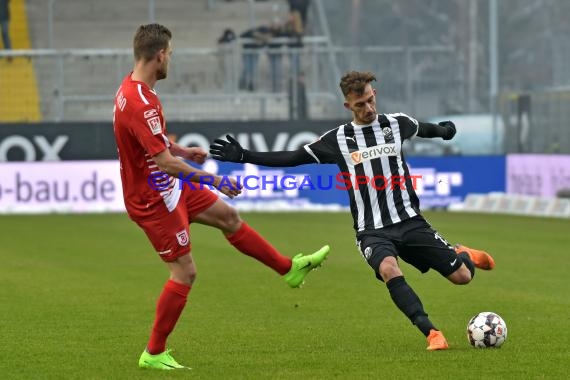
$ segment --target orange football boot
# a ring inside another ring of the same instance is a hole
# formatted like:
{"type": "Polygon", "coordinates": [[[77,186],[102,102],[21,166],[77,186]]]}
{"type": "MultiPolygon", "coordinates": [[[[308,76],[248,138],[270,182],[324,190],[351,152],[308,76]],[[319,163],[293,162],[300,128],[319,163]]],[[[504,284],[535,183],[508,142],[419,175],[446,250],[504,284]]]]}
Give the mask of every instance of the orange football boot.
{"type": "Polygon", "coordinates": [[[426,349],[431,351],[436,350],[444,350],[448,349],[448,344],[442,332],[434,329],[431,329],[429,335],[427,336],[427,340],[428,346],[426,349]]]}
{"type": "Polygon", "coordinates": [[[495,264],[494,260],[491,255],[484,251],[473,249],[460,244],[455,244],[454,248],[457,254],[464,252],[466,252],[475,266],[480,269],[487,270],[491,270],[494,268],[495,264]]]}

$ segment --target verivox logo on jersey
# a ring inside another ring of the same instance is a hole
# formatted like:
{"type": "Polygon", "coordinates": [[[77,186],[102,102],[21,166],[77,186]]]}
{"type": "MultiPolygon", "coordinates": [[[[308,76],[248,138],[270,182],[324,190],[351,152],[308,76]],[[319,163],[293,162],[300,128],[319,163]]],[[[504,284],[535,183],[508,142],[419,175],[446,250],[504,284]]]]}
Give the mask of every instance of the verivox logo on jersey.
{"type": "Polygon", "coordinates": [[[396,145],[397,144],[392,143],[388,144],[382,144],[364,149],[359,151],[352,152],[350,155],[351,159],[354,164],[358,164],[367,161],[383,156],[397,156],[396,145]]]}

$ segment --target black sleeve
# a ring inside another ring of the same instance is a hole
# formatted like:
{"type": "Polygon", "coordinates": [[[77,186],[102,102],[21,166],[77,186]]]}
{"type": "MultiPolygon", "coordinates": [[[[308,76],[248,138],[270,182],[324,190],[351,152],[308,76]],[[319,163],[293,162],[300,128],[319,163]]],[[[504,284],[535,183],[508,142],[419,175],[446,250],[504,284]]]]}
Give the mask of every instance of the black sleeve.
{"type": "Polygon", "coordinates": [[[262,152],[244,151],[243,161],[249,163],[271,167],[290,167],[305,164],[316,163],[315,159],[303,148],[293,151],[262,152]]]}
{"type": "Polygon", "coordinates": [[[409,139],[415,136],[418,132],[419,124],[417,120],[403,113],[399,113],[390,115],[396,118],[400,127],[400,134],[402,140],[409,139]]]}
{"type": "Polygon", "coordinates": [[[322,135],[319,139],[311,143],[304,146],[306,152],[312,156],[315,162],[320,163],[336,163],[338,158],[342,156],[337,140],[337,134],[339,127],[331,130],[322,135]]]}
{"type": "Polygon", "coordinates": [[[422,122],[420,122],[419,125],[417,136],[425,138],[444,137],[448,133],[446,128],[437,124],[422,122]]]}

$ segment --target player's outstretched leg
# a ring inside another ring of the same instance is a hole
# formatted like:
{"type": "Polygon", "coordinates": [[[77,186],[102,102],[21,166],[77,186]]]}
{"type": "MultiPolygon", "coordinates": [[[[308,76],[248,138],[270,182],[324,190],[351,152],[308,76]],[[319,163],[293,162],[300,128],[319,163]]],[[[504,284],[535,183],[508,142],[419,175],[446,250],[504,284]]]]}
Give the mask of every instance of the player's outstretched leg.
{"type": "Polygon", "coordinates": [[[292,287],[299,287],[303,282],[305,277],[309,271],[321,265],[322,261],[326,258],[330,250],[329,246],[324,246],[318,251],[310,255],[306,255],[299,254],[293,258],[283,255],[257,232],[245,222],[241,220],[237,211],[218,198],[212,206],[195,217],[192,221],[219,228],[223,232],[227,240],[239,251],[253,258],[271,268],[280,275],[284,277],[285,281],[292,287]]]}
{"type": "Polygon", "coordinates": [[[487,252],[480,250],[473,249],[460,244],[455,244],[454,248],[457,254],[459,254],[463,252],[467,253],[469,257],[475,266],[480,269],[487,270],[492,270],[495,265],[494,259],[487,252]]]}
{"type": "Polygon", "coordinates": [[[444,350],[448,349],[448,344],[442,332],[434,329],[432,329],[427,337],[427,343],[428,345],[426,349],[431,351],[436,350],[444,350]]]}
{"type": "Polygon", "coordinates": [[[149,353],[145,350],[141,355],[139,362],[139,367],[143,368],[158,369],[162,370],[185,369],[191,369],[181,365],[170,355],[171,350],[167,348],[167,350],[159,354],[153,355],[149,353]]]}
{"type": "Polygon", "coordinates": [[[241,252],[255,259],[274,270],[281,275],[285,274],[290,270],[292,263],[291,258],[283,255],[255,230],[246,223],[236,219],[239,226],[238,230],[232,234],[226,235],[226,239],[237,249],[241,252]]]}
{"type": "Polygon", "coordinates": [[[307,274],[312,270],[320,266],[330,252],[330,247],[326,245],[313,254],[307,255],[299,254],[294,257],[293,256],[291,268],[283,277],[290,287],[296,288],[302,285],[307,274]]]}
{"type": "MultiPolygon", "coordinates": [[[[447,349],[447,343],[442,333],[432,323],[424,309],[421,301],[416,293],[407,283],[403,275],[400,275],[387,280],[386,285],[392,299],[395,304],[423,334],[427,339],[428,345],[427,350],[442,350],[447,349]]],[[[391,257],[383,261],[384,268],[390,268],[390,265],[397,265],[395,258],[391,257]]]]}

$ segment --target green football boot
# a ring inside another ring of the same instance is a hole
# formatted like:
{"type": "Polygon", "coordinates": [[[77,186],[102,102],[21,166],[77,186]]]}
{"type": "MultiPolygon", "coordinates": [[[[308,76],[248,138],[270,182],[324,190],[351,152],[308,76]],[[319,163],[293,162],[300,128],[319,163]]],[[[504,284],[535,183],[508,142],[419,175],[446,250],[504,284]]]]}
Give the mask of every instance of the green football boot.
{"type": "Polygon", "coordinates": [[[312,270],[320,266],[330,252],[330,247],[326,245],[314,253],[309,255],[297,254],[292,260],[292,265],[290,271],[286,274],[283,277],[290,287],[295,288],[300,287],[304,282],[306,275],[312,270]]]}
{"type": "Polygon", "coordinates": [[[144,368],[158,369],[162,370],[183,369],[191,369],[181,365],[172,357],[170,353],[171,349],[167,349],[167,350],[159,354],[153,355],[149,353],[145,350],[142,354],[139,360],[139,367],[144,368]]]}

